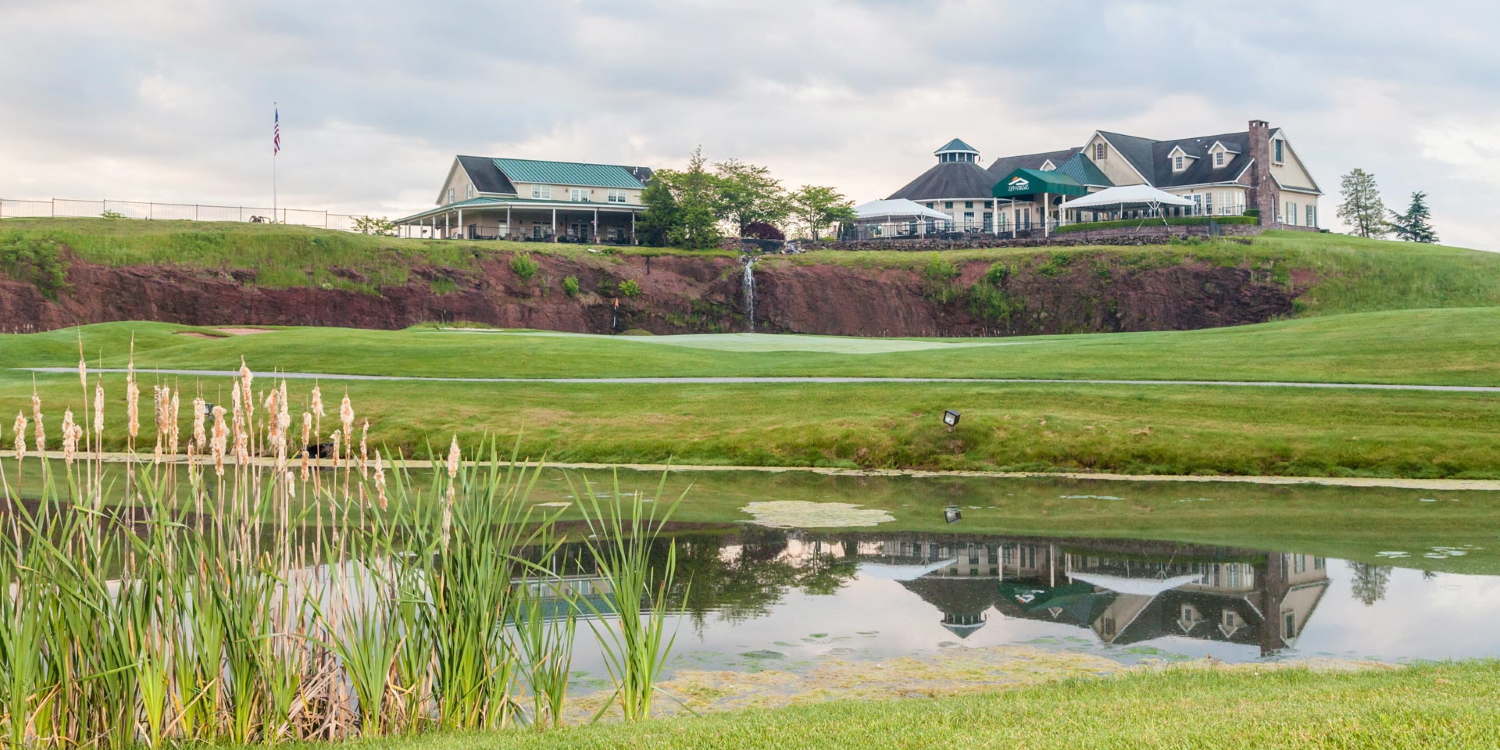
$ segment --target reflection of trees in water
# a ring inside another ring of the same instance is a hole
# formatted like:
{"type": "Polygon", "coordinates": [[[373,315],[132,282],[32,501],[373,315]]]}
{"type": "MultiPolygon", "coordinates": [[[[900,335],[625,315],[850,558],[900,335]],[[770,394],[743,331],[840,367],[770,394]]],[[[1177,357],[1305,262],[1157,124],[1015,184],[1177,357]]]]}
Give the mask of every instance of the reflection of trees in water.
{"type": "Polygon", "coordinates": [[[1384,598],[1388,587],[1390,577],[1393,569],[1387,566],[1371,565],[1357,562],[1350,564],[1353,578],[1351,584],[1352,593],[1355,598],[1366,606],[1371,606],[1384,598]]]}

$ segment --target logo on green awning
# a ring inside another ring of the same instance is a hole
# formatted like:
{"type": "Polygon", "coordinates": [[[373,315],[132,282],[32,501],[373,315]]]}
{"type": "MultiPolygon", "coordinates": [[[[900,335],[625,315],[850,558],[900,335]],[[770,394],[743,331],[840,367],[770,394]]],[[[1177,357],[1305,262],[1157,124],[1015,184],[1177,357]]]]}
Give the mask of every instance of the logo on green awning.
{"type": "Polygon", "coordinates": [[[1007,190],[1011,192],[1029,191],[1029,181],[1020,176],[1014,176],[1007,185],[1007,190]]]}

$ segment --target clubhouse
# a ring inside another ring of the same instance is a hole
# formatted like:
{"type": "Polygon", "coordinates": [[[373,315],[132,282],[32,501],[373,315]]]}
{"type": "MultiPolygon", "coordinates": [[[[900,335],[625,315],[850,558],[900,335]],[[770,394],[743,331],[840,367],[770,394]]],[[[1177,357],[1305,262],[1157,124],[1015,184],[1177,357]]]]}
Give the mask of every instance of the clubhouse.
{"type": "Polygon", "coordinates": [[[936,232],[992,233],[1006,238],[1045,234],[1060,225],[1085,221],[1143,217],[1152,211],[1138,206],[1112,210],[1067,210],[1066,200],[1117,187],[1143,185],[1187,201],[1187,205],[1160,208],[1168,216],[1239,216],[1256,208],[1264,225],[1285,228],[1318,228],[1320,190],[1283,129],[1253,119],[1243,131],[1169,140],[1159,140],[1099,130],[1078,147],[995,159],[988,167],[982,166],[979,150],[956,138],[934,152],[939,162],[888,197],[887,201],[910,201],[926,211],[894,220],[888,214],[855,222],[860,238],[912,236],[936,232]]]}

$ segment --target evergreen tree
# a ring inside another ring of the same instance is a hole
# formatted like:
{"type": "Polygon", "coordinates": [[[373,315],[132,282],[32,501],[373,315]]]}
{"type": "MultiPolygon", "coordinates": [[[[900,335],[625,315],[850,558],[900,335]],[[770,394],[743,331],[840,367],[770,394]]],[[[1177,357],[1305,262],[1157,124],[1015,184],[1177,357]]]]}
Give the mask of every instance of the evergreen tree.
{"type": "Polygon", "coordinates": [[[687,170],[673,174],[674,182],[672,188],[679,210],[677,223],[668,234],[671,245],[691,249],[707,249],[716,247],[721,236],[718,227],[720,198],[719,179],[705,169],[706,161],[699,146],[694,152],[687,170]]]}
{"type": "Polygon", "coordinates": [[[1342,177],[1341,191],[1343,202],[1338,209],[1337,215],[1350,226],[1355,235],[1367,238],[1381,238],[1387,233],[1386,210],[1381,200],[1374,176],[1361,168],[1356,168],[1342,177]]]}
{"type": "Polygon", "coordinates": [[[1429,244],[1439,242],[1438,236],[1430,223],[1430,212],[1426,202],[1426,194],[1422,190],[1412,193],[1410,205],[1405,213],[1391,212],[1390,225],[1396,237],[1404,241],[1429,244]]]}

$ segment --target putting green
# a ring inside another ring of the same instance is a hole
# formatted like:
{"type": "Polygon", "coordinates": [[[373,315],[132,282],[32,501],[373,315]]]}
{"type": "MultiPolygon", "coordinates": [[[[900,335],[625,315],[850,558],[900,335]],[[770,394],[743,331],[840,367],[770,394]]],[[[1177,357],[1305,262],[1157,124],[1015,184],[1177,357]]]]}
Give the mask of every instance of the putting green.
{"type": "Polygon", "coordinates": [[[436,329],[441,333],[451,333],[542,337],[604,339],[612,341],[635,342],[698,349],[739,352],[809,352],[843,354],[874,354],[1018,345],[1028,342],[983,340],[971,341],[944,341],[905,339],[890,339],[749,333],[618,336],[542,331],[520,331],[497,329],[436,329]]]}

